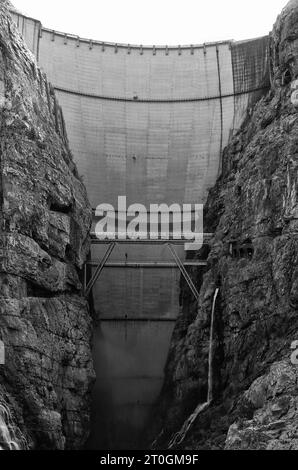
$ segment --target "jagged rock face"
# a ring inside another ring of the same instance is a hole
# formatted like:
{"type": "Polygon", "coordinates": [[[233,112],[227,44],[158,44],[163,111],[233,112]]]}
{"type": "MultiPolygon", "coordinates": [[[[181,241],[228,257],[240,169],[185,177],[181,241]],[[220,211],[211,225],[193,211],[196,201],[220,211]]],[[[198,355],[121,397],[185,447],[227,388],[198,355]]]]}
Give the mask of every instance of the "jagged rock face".
{"type": "Polygon", "coordinates": [[[6,350],[6,364],[0,367],[0,401],[10,409],[14,422],[21,430],[27,440],[29,448],[48,449],[81,448],[88,436],[89,410],[89,392],[93,374],[90,346],[91,321],[86,300],[82,297],[81,270],[89,248],[88,234],[91,222],[91,211],[84,186],[79,178],[68,146],[62,114],[53,92],[44,75],[37,67],[34,58],[24,45],[6,10],[6,2],[0,2],[0,123],[1,129],[0,162],[0,339],[4,342],[6,350]]]}
{"type": "Polygon", "coordinates": [[[288,81],[292,80],[298,77],[298,0],[291,0],[278,18],[271,36],[271,70],[273,86],[278,86],[283,85],[285,80],[288,81]]]}
{"type": "Polygon", "coordinates": [[[166,380],[160,404],[160,413],[163,417],[156,430],[157,434],[163,429],[156,444],[164,449],[171,436],[200,402],[206,401],[207,391],[209,332],[212,301],[216,285],[221,288],[216,310],[213,371],[215,399],[212,407],[199,417],[183,444],[182,448],[224,448],[229,426],[241,419],[252,420],[255,433],[246,421],[246,430],[240,432],[237,424],[229,431],[226,448],[294,448],[298,442],[284,436],[294,430],[297,377],[297,366],[290,364],[291,342],[298,339],[298,203],[297,197],[298,139],[298,109],[291,104],[291,81],[297,76],[296,67],[298,63],[298,2],[296,1],[283,11],[272,34],[271,41],[272,85],[272,90],[256,106],[224,152],[222,176],[210,193],[206,208],[204,231],[214,233],[208,260],[208,269],[201,283],[198,310],[195,305],[185,308],[174,333],[166,374],[166,380]],[[263,383],[271,382],[268,394],[264,392],[261,407],[245,406],[243,394],[260,375],[263,383]],[[282,413],[286,418],[278,423],[278,431],[272,425],[275,406],[281,406],[278,400],[289,405],[282,413]],[[280,388],[277,402],[272,390],[279,386],[283,364],[289,384],[284,389],[280,388]],[[288,65],[290,51],[292,55],[291,75],[284,81],[280,80],[288,65]],[[269,407],[272,413],[269,418],[269,407]]]}
{"type": "Polygon", "coordinates": [[[297,393],[298,373],[298,366],[294,367],[287,361],[282,361],[278,363],[274,363],[267,374],[257,379],[243,395],[241,399],[243,406],[250,407],[253,411],[253,419],[249,420],[242,420],[232,425],[229,430],[226,442],[226,449],[231,450],[298,450],[298,397],[297,393]]]}

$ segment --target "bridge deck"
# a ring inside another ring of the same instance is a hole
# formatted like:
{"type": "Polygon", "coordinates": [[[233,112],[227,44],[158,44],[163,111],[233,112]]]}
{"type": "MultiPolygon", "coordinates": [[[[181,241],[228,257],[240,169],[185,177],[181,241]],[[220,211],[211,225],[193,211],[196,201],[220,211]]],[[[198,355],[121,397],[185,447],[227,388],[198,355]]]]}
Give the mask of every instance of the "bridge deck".
{"type": "MultiPolygon", "coordinates": [[[[105,268],[136,268],[134,269],[143,268],[156,268],[161,269],[178,268],[177,263],[165,262],[108,262],[105,264],[105,268]]],[[[207,266],[207,261],[188,261],[183,263],[184,266],[189,267],[194,267],[207,266]]],[[[100,265],[100,263],[96,261],[89,261],[85,264],[92,267],[96,267],[100,265]]]]}

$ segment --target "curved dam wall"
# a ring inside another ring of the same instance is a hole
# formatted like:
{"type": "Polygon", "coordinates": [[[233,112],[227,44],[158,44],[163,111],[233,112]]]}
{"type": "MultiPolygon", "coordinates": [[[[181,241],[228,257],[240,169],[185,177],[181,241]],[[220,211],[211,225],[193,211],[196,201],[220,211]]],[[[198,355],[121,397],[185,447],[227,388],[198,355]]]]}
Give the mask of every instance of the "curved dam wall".
{"type": "MultiPolygon", "coordinates": [[[[14,12],[13,16],[28,44],[52,83],[62,107],[71,148],[80,173],[83,177],[93,207],[105,202],[117,206],[118,195],[127,195],[127,204],[140,203],[145,205],[165,203],[204,203],[208,193],[220,173],[222,151],[234,131],[239,128],[249,108],[264,92],[268,86],[268,37],[239,42],[227,41],[218,43],[184,47],[152,47],[121,45],[88,40],[44,28],[39,22],[14,12]]],[[[102,320],[95,333],[94,356],[97,378],[94,394],[94,424],[90,445],[94,448],[141,448],[139,437],[163,383],[163,372],[175,319],[179,313],[179,271],[173,268],[155,269],[106,268],[93,290],[94,303],[97,316],[102,320]]],[[[109,261],[173,261],[166,247],[117,247],[109,261]]],[[[92,248],[92,259],[97,260],[105,250],[97,246],[92,248]]],[[[184,249],[179,248],[179,254],[183,259],[184,249]]]]}
{"type": "Polygon", "coordinates": [[[118,194],[126,194],[129,202],[147,203],[174,202],[203,203],[209,188],[213,186],[220,170],[220,155],[229,138],[230,132],[240,126],[249,105],[268,83],[267,45],[268,37],[241,42],[230,41],[191,47],[150,47],[118,45],[86,40],[43,28],[38,21],[14,13],[14,17],[29,46],[55,88],[63,109],[71,147],[80,171],[85,180],[93,207],[104,201],[116,204],[118,194]]]}

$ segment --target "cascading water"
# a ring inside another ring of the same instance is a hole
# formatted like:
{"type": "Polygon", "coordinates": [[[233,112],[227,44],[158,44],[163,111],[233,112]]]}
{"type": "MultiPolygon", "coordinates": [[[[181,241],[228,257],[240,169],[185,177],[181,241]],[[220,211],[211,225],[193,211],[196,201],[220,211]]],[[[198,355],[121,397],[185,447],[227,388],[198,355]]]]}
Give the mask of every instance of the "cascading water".
{"type": "Polygon", "coordinates": [[[213,346],[214,326],[215,308],[217,297],[219,292],[219,288],[216,288],[213,298],[211,317],[210,332],[209,348],[208,367],[208,386],[207,403],[209,404],[212,402],[213,398],[213,346]]]}
{"type": "Polygon", "coordinates": [[[217,297],[220,289],[216,287],[213,298],[211,315],[210,330],[209,348],[208,363],[208,384],[207,401],[204,403],[200,403],[192,414],[184,423],[182,427],[179,432],[174,435],[170,441],[168,448],[170,449],[180,444],[184,441],[185,437],[189,430],[192,425],[197,418],[199,414],[209,407],[212,402],[213,398],[213,347],[214,325],[215,309],[217,297]]]}
{"type": "Polygon", "coordinates": [[[10,412],[6,405],[0,403],[0,450],[22,450],[26,448],[26,443],[24,437],[21,436],[19,429],[15,426],[13,424],[10,412]]]}

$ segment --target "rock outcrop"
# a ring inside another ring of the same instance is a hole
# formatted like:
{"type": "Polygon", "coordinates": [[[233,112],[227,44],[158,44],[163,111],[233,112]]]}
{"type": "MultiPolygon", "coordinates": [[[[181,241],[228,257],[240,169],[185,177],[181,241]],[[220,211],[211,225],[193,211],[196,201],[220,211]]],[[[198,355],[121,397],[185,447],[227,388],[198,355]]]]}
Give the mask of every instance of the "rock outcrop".
{"type": "Polygon", "coordinates": [[[31,449],[50,449],[81,448],[88,436],[90,389],[94,376],[90,349],[91,321],[86,300],[82,296],[81,272],[89,247],[88,233],[91,221],[91,212],[85,189],[77,173],[68,145],[62,113],[51,86],[37,65],[32,55],[24,45],[7,11],[7,2],[1,0],[0,5],[0,251],[0,339],[5,345],[6,365],[0,365],[0,403],[9,409],[13,421],[26,439],[26,446],[31,449]]]}
{"type": "Polygon", "coordinates": [[[298,377],[298,366],[294,367],[287,360],[275,363],[271,367],[269,373],[257,379],[243,395],[241,399],[243,407],[250,407],[253,411],[253,418],[250,420],[240,420],[231,426],[227,436],[225,448],[231,450],[298,450],[298,395],[297,391],[298,377]]]}
{"type": "Polygon", "coordinates": [[[180,446],[185,449],[220,449],[224,448],[267,449],[297,449],[297,380],[298,366],[291,364],[291,343],[298,339],[298,219],[297,177],[298,161],[298,110],[291,102],[291,85],[298,76],[298,0],[289,3],[278,19],[270,38],[271,76],[271,90],[251,109],[245,122],[224,151],[222,175],[210,193],[205,212],[205,232],[215,232],[210,245],[207,272],[196,279],[201,295],[197,306],[184,296],[184,308],[175,330],[166,370],[166,380],[160,402],[159,413],[162,417],[155,425],[156,447],[166,448],[171,438],[198,404],[206,402],[207,392],[209,335],[211,308],[215,288],[220,287],[220,294],[216,303],[213,367],[214,397],[212,405],[200,414],[180,446]]]}

